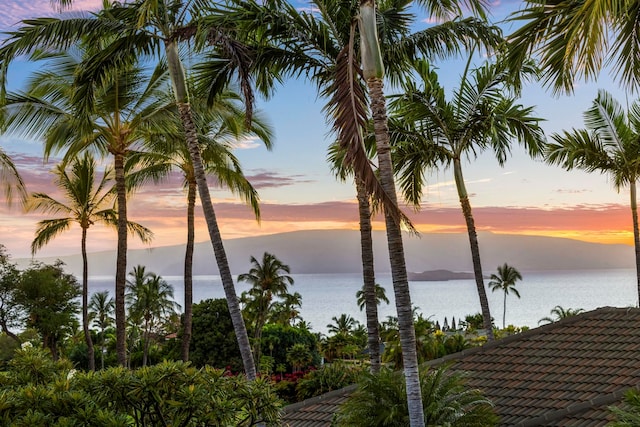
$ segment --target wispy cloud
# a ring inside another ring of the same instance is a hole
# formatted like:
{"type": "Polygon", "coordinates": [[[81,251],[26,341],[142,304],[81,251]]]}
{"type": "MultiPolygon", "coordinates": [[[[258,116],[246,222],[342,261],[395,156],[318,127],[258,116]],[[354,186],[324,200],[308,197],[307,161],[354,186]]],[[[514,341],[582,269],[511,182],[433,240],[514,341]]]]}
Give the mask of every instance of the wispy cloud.
{"type": "MultiPolygon", "coordinates": [[[[28,1],[20,0],[3,0],[0,10],[0,30],[9,30],[17,27],[20,21],[26,19],[36,17],[58,16],[61,12],[52,8],[50,0],[32,0],[28,1]]],[[[72,11],[94,11],[99,9],[102,4],[102,0],[76,0],[71,10],[63,13],[72,13],[72,11]]]]}
{"type": "Polygon", "coordinates": [[[247,178],[256,189],[272,188],[281,187],[303,183],[307,183],[314,182],[306,176],[302,175],[293,175],[283,176],[273,172],[265,171],[260,171],[256,173],[247,175],[247,178]]]}

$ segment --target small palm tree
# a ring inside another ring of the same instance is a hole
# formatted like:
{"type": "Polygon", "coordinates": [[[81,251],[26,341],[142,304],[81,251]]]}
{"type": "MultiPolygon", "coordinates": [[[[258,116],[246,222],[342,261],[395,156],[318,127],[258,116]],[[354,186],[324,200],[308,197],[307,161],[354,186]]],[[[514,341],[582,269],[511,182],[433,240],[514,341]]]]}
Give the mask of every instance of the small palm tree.
{"type": "MultiPolygon", "coordinates": [[[[118,221],[113,205],[115,195],[111,183],[113,177],[111,169],[107,169],[98,181],[97,165],[93,157],[86,153],[83,156],[74,160],[68,172],[62,163],[54,169],[56,186],[62,190],[64,200],[60,201],[44,193],[35,193],[30,196],[26,206],[27,211],[37,211],[47,214],[61,214],[65,217],[39,221],[36,236],[31,245],[32,253],[36,252],[64,231],[68,230],[73,223],[77,223],[81,229],[81,249],[83,265],[82,282],[82,323],[88,350],[89,366],[90,370],[95,370],[94,349],[89,330],[88,303],[88,270],[87,247],[87,233],[90,226],[96,223],[101,223],[116,228],[118,221]]],[[[148,229],[136,223],[128,222],[129,231],[136,234],[142,241],[148,241],[151,233],[148,229]]]]}
{"type": "Polygon", "coordinates": [[[566,309],[559,305],[556,305],[550,312],[552,316],[548,316],[543,318],[539,320],[538,324],[545,323],[553,323],[564,319],[570,317],[575,316],[585,311],[581,308],[574,309],[570,308],[566,309]]]}
{"type": "Polygon", "coordinates": [[[143,359],[142,363],[145,367],[147,362],[151,333],[158,324],[165,318],[174,313],[180,307],[173,299],[173,286],[168,283],[161,277],[151,272],[147,272],[144,266],[138,265],[128,275],[132,278],[127,281],[127,292],[126,297],[129,308],[130,317],[139,321],[143,326],[143,359]]]}
{"type": "Polygon", "coordinates": [[[352,333],[358,322],[354,318],[347,314],[343,313],[338,317],[332,317],[333,323],[327,325],[328,332],[334,334],[348,334],[352,333]]]}
{"type": "Polygon", "coordinates": [[[105,339],[105,330],[112,325],[115,320],[113,316],[115,305],[114,298],[110,297],[108,291],[94,293],[92,296],[89,303],[89,317],[93,320],[93,324],[100,329],[101,357],[101,369],[104,369],[105,339]]]}
{"type": "MultiPolygon", "coordinates": [[[[449,372],[445,366],[427,371],[421,371],[420,376],[422,393],[422,403],[425,413],[425,426],[478,427],[487,427],[497,425],[497,417],[493,410],[491,402],[483,396],[479,390],[466,388],[465,375],[460,372],[449,372]]],[[[378,426],[391,427],[402,427],[410,425],[403,379],[398,373],[385,369],[377,375],[365,373],[356,390],[341,407],[337,415],[337,427],[374,427],[378,426]]]]}
{"type": "Polygon", "coordinates": [[[559,165],[567,170],[576,168],[591,172],[599,172],[610,175],[617,190],[629,186],[630,198],[636,259],[638,301],[640,301],[640,233],[638,223],[636,184],[640,176],[640,110],[640,101],[633,102],[626,115],[622,105],[613,98],[611,94],[604,90],[600,90],[590,109],[584,113],[586,129],[575,129],[552,135],[553,142],[546,145],[545,158],[548,163],[559,165]]]}
{"type": "Polygon", "coordinates": [[[506,300],[507,294],[512,293],[520,299],[520,292],[515,288],[517,280],[522,280],[522,275],[515,267],[509,266],[506,262],[505,264],[497,267],[497,274],[493,273],[490,277],[490,281],[488,285],[493,292],[502,290],[504,292],[503,307],[503,330],[506,326],[505,324],[506,312],[506,300]]]}
{"type": "Polygon", "coordinates": [[[244,312],[253,320],[254,340],[254,347],[253,351],[257,365],[260,359],[262,330],[267,321],[270,312],[273,308],[274,298],[284,299],[288,293],[288,287],[294,284],[294,280],[289,274],[291,268],[272,254],[265,252],[261,263],[253,255],[250,259],[252,266],[248,273],[240,274],[237,281],[250,283],[253,288],[242,293],[241,300],[244,304],[244,312]]]}
{"type": "MultiPolygon", "coordinates": [[[[383,301],[388,305],[390,302],[386,295],[385,288],[380,285],[380,284],[375,283],[375,297],[376,305],[380,305],[383,301]]],[[[365,299],[365,290],[363,285],[363,289],[357,290],[356,295],[357,303],[361,311],[364,310],[366,302],[365,299]]]]}

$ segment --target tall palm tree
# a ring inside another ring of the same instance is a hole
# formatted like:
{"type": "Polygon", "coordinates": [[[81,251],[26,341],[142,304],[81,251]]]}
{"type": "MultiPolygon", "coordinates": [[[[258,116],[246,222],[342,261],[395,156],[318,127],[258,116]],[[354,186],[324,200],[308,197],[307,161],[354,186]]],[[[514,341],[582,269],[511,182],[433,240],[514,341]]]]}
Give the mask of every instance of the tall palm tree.
{"type": "MultiPolygon", "coordinates": [[[[397,199],[391,155],[386,103],[383,91],[383,83],[385,75],[385,66],[376,19],[376,0],[361,0],[357,22],[360,36],[360,56],[362,76],[366,83],[370,100],[371,116],[373,123],[377,154],[379,179],[385,194],[391,201],[385,205],[385,224],[398,319],[400,339],[403,352],[403,358],[410,423],[412,427],[424,425],[425,420],[423,407],[420,403],[421,389],[418,371],[418,358],[415,346],[416,340],[413,324],[412,308],[409,290],[401,230],[400,217],[388,206],[397,204],[397,199]]],[[[445,16],[451,13],[452,9],[459,12],[459,6],[455,2],[439,12],[445,16]]],[[[475,7],[478,13],[483,14],[483,7],[480,3],[468,2],[475,7]]],[[[407,65],[407,60],[399,62],[407,65]]],[[[432,6],[432,2],[425,2],[432,6]]],[[[348,91],[353,94],[358,92],[348,91]]]]}
{"type": "Polygon", "coordinates": [[[515,139],[528,148],[531,155],[539,153],[544,142],[544,134],[538,123],[540,119],[532,115],[533,108],[517,104],[516,96],[518,87],[514,87],[512,73],[500,64],[489,63],[473,70],[466,69],[459,86],[453,93],[451,100],[447,100],[445,90],[439,83],[437,75],[426,61],[416,61],[416,74],[422,79],[423,88],[411,81],[405,83],[405,93],[394,100],[393,107],[402,128],[398,133],[399,142],[394,152],[395,162],[399,167],[400,185],[406,199],[418,206],[421,201],[424,182],[424,171],[437,165],[452,166],[457,191],[467,228],[473,263],[476,286],[480,301],[484,324],[489,340],[493,339],[490,311],[484,283],[478,239],[470,202],[463,175],[462,163],[465,157],[474,157],[488,149],[493,150],[499,165],[503,165],[511,148],[511,140],[515,139]]]}
{"type": "Polygon", "coordinates": [[[512,14],[509,20],[522,25],[510,35],[509,60],[515,67],[534,55],[539,60],[539,64],[543,70],[543,80],[556,92],[573,92],[575,79],[595,80],[604,66],[611,65],[615,75],[625,88],[633,90],[640,88],[640,44],[635,36],[640,15],[637,1],[621,2],[598,0],[594,2],[567,2],[560,0],[526,0],[524,8],[512,14]]]}
{"type": "MultiPolygon", "coordinates": [[[[245,126],[245,114],[237,105],[239,96],[231,91],[226,91],[214,100],[214,105],[208,106],[202,98],[192,99],[192,108],[198,112],[196,119],[202,158],[206,172],[216,180],[219,185],[240,196],[252,209],[258,221],[260,219],[259,198],[257,192],[243,174],[239,161],[232,152],[234,143],[240,139],[256,136],[263,141],[267,149],[271,148],[271,130],[260,114],[254,114],[251,129],[245,126]]],[[[183,361],[188,362],[192,323],[193,285],[193,257],[195,241],[195,206],[197,190],[197,184],[194,167],[181,131],[175,137],[166,134],[160,135],[151,141],[150,150],[165,155],[165,161],[174,169],[180,171],[187,194],[187,239],[185,251],[184,276],[184,298],[181,352],[183,361]]],[[[171,103],[171,99],[166,100],[171,103]]]]}
{"type": "Polygon", "coordinates": [[[106,349],[105,344],[105,329],[112,325],[115,320],[113,316],[115,305],[114,299],[109,296],[109,291],[103,291],[101,292],[97,292],[92,295],[89,304],[89,315],[93,320],[94,325],[100,329],[101,361],[101,369],[104,370],[104,357],[106,349]]]}
{"type": "Polygon", "coordinates": [[[244,311],[253,320],[254,342],[254,348],[253,353],[256,359],[256,364],[260,362],[262,329],[266,323],[274,302],[274,298],[284,298],[289,294],[288,289],[294,284],[294,280],[290,275],[290,267],[284,263],[272,254],[264,252],[261,262],[251,255],[250,261],[252,266],[248,273],[238,275],[238,282],[246,282],[251,285],[251,289],[241,294],[241,301],[245,304],[244,311]]]}
{"type": "Polygon", "coordinates": [[[600,172],[612,177],[613,183],[618,191],[622,188],[628,186],[630,191],[630,198],[636,259],[638,301],[640,301],[640,235],[638,223],[637,190],[636,184],[640,176],[640,110],[640,101],[633,102],[626,114],[620,103],[614,99],[610,93],[604,90],[599,90],[597,98],[593,102],[591,108],[584,113],[585,129],[575,129],[552,135],[553,141],[545,146],[545,158],[548,163],[559,165],[567,170],[576,168],[591,172],[600,172]]]}
{"type": "Polygon", "coordinates": [[[25,94],[8,94],[6,101],[9,129],[36,139],[44,138],[45,159],[61,151],[65,152],[64,162],[68,161],[84,150],[94,151],[104,156],[113,156],[117,213],[117,247],[115,281],[116,345],[119,364],[126,363],[125,334],[126,316],[124,299],[127,262],[127,230],[129,221],[127,215],[127,195],[146,178],[156,178],[165,171],[152,165],[153,157],[144,150],[144,143],[157,134],[173,131],[174,122],[172,113],[165,108],[162,102],[168,75],[157,67],[149,77],[149,71],[136,65],[124,66],[116,70],[91,87],[91,95],[95,102],[89,110],[74,101],[82,88],[74,82],[84,60],[91,57],[92,49],[83,44],[76,44],[66,52],[42,55],[35,53],[32,59],[43,61],[43,71],[35,72],[25,94]],[[137,182],[127,182],[134,171],[141,177],[137,182]]]}
{"type": "Polygon", "coordinates": [[[151,272],[147,272],[144,266],[138,265],[129,272],[130,279],[127,280],[127,294],[126,296],[131,318],[141,320],[143,327],[143,358],[142,365],[147,366],[148,353],[150,344],[150,337],[151,333],[161,320],[167,318],[181,307],[173,300],[173,286],[168,283],[161,277],[151,272]]]}
{"type": "MultiPolygon", "coordinates": [[[[371,198],[362,180],[354,178],[358,203],[362,266],[363,274],[363,287],[356,296],[361,310],[366,307],[367,330],[370,365],[370,372],[375,373],[379,372],[381,364],[379,323],[377,306],[378,302],[379,289],[382,289],[382,293],[387,303],[389,302],[384,294],[384,290],[375,283],[375,275],[371,217],[371,198]]],[[[348,168],[344,161],[345,151],[337,141],[329,147],[328,160],[337,178],[345,181],[348,175],[348,168]]]]}
{"type": "MultiPolygon", "coordinates": [[[[113,179],[113,169],[104,170],[102,177],[98,178],[97,166],[96,162],[90,154],[86,153],[82,156],[73,160],[69,172],[62,163],[54,169],[56,187],[62,190],[63,200],[58,200],[45,193],[33,193],[28,200],[26,207],[27,211],[37,211],[45,214],[64,215],[63,217],[43,220],[39,222],[31,248],[33,254],[70,227],[74,222],[81,227],[82,281],[82,322],[85,341],[88,347],[89,370],[95,370],[94,348],[89,329],[88,302],[88,278],[87,235],[89,227],[96,223],[102,223],[115,228],[117,224],[116,212],[113,208],[113,201],[115,196],[111,183],[113,179]]],[[[129,231],[136,234],[143,241],[149,241],[152,232],[137,223],[127,222],[129,231]]]]}
{"type": "Polygon", "coordinates": [[[498,291],[503,291],[504,295],[503,306],[503,329],[505,328],[506,310],[506,300],[507,294],[512,293],[520,299],[520,292],[515,288],[517,280],[522,280],[522,275],[516,268],[505,263],[497,268],[497,274],[493,273],[490,277],[488,285],[493,292],[498,291]]]}
{"type": "MultiPolygon", "coordinates": [[[[0,49],[0,89],[4,90],[8,63],[22,54],[29,54],[41,50],[62,50],[81,40],[101,47],[93,56],[85,61],[83,69],[77,72],[74,99],[83,109],[91,111],[94,107],[94,91],[107,85],[115,74],[129,68],[141,58],[160,53],[168,68],[172,88],[194,169],[201,202],[224,289],[247,377],[255,380],[256,371],[247,334],[212,202],[198,143],[198,135],[191,106],[183,62],[179,53],[179,43],[201,32],[197,40],[208,46],[213,45],[224,59],[208,62],[209,67],[223,64],[222,70],[218,69],[212,91],[215,96],[234,77],[238,76],[248,106],[252,106],[253,100],[250,77],[260,64],[253,60],[250,50],[231,39],[223,27],[204,26],[195,21],[202,17],[201,8],[210,2],[195,2],[179,0],[142,0],[134,3],[104,2],[105,8],[95,16],[87,18],[75,17],[64,19],[34,19],[24,23],[23,27],[12,33],[0,49]]],[[[121,364],[126,362],[124,329],[123,284],[116,294],[116,317],[118,357],[121,364]]],[[[116,284],[124,283],[126,274],[121,268],[117,268],[116,284]]],[[[57,0],[58,5],[66,6],[72,4],[71,0],[57,0]]],[[[273,82],[272,76],[268,76],[260,82],[273,82]]],[[[250,122],[252,112],[249,108],[247,115],[250,122]]],[[[125,248],[119,244],[119,252],[125,248]]]]}
{"type": "MultiPolygon", "coordinates": [[[[457,52],[464,41],[477,38],[489,45],[497,41],[496,33],[480,22],[472,19],[450,21],[436,28],[409,35],[409,25],[414,18],[408,11],[409,1],[383,2],[389,9],[377,15],[374,2],[317,0],[312,3],[313,13],[299,12],[287,2],[272,1],[260,6],[254,1],[241,1],[236,11],[225,10],[226,23],[246,26],[256,30],[257,37],[274,38],[291,48],[278,63],[310,76],[318,84],[319,92],[329,99],[326,109],[340,143],[348,151],[345,160],[370,194],[383,202],[387,208],[387,213],[396,225],[388,234],[394,286],[398,291],[396,302],[402,327],[404,356],[409,359],[405,366],[412,426],[423,425],[418,375],[410,304],[399,222],[403,215],[398,211],[393,184],[389,181],[393,177],[384,169],[391,166],[385,159],[388,152],[383,139],[376,138],[379,147],[378,160],[380,172],[380,182],[373,173],[361,141],[368,115],[364,84],[371,77],[376,81],[372,87],[381,89],[370,93],[373,107],[385,106],[381,86],[384,73],[380,51],[375,49],[379,44],[376,25],[378,21],[383,28],[382,39],[385,44],[394,43],[393,49],[383,49],[383,55],[390,67],[392,79],[401,80],[400,76],[406,69],[406,58],[412,58],[418,52],[441,56],[457,52]],[[364,41],[360,50],[363,67],[357,62],[355,26],[356,22],[361,24],[360,39],[364,41]],[[368,64],[375,64],[378,69],[372,70],[368,64]]],[[[447,3],[424,1],[433,16],[450,18],[452,14],[461,14],[457,1],[447,3]]],[[[373,110],[377,137],[385,134],[386,115],[379,110],[373,110]]],[[[480,1],[463,2],[476,12],[484,8],[480,1]]],[[[273,59],[273,49],[268,52],[273,59]]]]}

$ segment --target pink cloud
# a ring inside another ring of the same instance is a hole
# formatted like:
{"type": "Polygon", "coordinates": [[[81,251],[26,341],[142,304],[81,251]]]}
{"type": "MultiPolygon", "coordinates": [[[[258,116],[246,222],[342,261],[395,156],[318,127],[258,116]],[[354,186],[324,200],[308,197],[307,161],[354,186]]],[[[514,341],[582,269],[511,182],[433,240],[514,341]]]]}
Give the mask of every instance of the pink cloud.
{"type": "MultiPolygon", "coordinates": [[[[37,17],[54,16],[58,16],[59,12],[52,7],[50,0],[32,0],[28,1],[20,0],[3,0],[0,12],[0,30],[10,30],[16,28],[21,20],[37,17]]],[[[70,10],[73,11],[95,11],[102,7],[102,0],[76,0],[70,10]]]]}

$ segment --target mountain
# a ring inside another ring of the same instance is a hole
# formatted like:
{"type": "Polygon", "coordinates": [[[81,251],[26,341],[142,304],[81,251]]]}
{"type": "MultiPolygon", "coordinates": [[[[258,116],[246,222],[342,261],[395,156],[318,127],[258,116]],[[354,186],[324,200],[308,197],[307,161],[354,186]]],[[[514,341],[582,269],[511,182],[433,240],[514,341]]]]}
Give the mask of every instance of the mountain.
{"type": "MultiPolygon", "coordinates": [[[[231,270],[234,276],[248,271],[250,267],[250,255],[260,259],[265,251],[272,253],[291,268],[293,274],[361,273],[359,230],[312,230],[226,240],[225,247],[231,270]]],[[[510,235],[481,232],[479,238],[483,268],[488,274],[495,271],[497,266],[506,262],[522,271],[634,268],[634,248],[628,245],[591,243],[570,239],[535,236],[510,235]]],[[[406,234],[404,238],[407,270],[411,272],[444,269],[454,271],[473,271],[467,233],[430,233],[417,237],[406,234]]],[[[139,264],[147,266],[147,270],[165,276],[179,276],[183,275],[184,244],[150,249],[130,250],[128,257],[128,270],[139,264]]],[[[218,271],[210,242],[196,243],[194,258],[194,275],[217,275],[218,271]]],[[[115,251],[89,253],[89,274],[93,276],[113,276],[115,269],[115,251]]],[[[385,273],[390,271],[385,231],[373,232],[376,272],[385,273]]],[[[66,265],[67,271],[81,275],[81,255],[59,257],[66,265]]],[[[20,268],[24,268],[30,260],[15,260],[20,268]]],[[[55,258],[40,258],[44,263],[52,263],[55,258]]]]}

